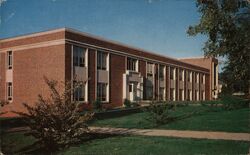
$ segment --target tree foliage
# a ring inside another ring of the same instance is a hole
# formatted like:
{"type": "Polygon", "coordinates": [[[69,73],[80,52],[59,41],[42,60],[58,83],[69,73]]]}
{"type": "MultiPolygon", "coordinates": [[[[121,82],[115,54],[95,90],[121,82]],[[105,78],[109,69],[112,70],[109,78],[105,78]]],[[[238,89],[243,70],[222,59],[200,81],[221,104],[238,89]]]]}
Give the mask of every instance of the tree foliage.
{"type": "Polygon", "coordinates": [[[197,5],[198,11],[201,15],[199,23],[196,25],[189,27],[187,33],[192,36],[199,34],[202,34],[208,36],[208,40],[207,40],[203,49],[206,56],[225,56],[227,59],[224,70],[226,74],[230,75],[230,79],[227,79],[232,81],[239,80],[244,81],[244,91],[247,91],[249,87],[250,71],[250,15],[249,2],[246,0],[197,0],[197,5]]]}
{"type": "Polygon", "coordinates": [[[89,131],[86,122],[92,118],[93,114],[91,113],[87,113],[84,115],[80,115],[79,110],[78,103],[71,100],[71,95],[74,90],[78,87],[82,85],[82,81],[77,83],[74,88],[71,88],[71,82],[67,82],[65,85],[65,90],[64,88],[61,94],[59,90],[60,87],[58,82],[53,80],[49,80],[45,77],[45,81],[49,88],[50,92],[50,96],[47,100],[41,95],[38,96],[38,100],[34,107],[26,103],[23,103],[27,110],[27,112],[14,112],[25,118],[24,119],[31,130],[29,134],[33,136],[38,140],[37,143],[43,146],[49,150],[56,149],[68,146],[73,143],[80,141],[89,131]]]}

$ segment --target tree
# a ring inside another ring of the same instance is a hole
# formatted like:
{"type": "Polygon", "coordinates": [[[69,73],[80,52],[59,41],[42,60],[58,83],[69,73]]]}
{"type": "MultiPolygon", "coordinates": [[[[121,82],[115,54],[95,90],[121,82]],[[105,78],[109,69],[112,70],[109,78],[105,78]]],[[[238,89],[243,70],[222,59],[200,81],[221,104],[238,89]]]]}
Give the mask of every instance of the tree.
{"type": "MultiPolygon", "coordinates": [[[[42,146],[51,151],[54,149],[59,149],[59,148],[68,146],[73,143],[77,142],[86,137],[89,131],[86,122],[92,119],[93,113],[87,113],[84,115],[79,114],[79,103],[71,100],[71,96],[74,91],[78,88],[82,86],[83,82],[76,82],[73,89],[71,86],[71,82],[66,82],[65,87],[61,93],[59,90],[60,87],[57,81],[45,79],[45,81],[48,86],[51,93],[49,98],[47,100],[41,95],[38,96],[38,101],[35,106],[31,106],[25,103],[23,104],[26,108],[28,112],[15,112],[24,118],[28,125],[31,130],[28,135],[31,135],[37,139],[37,143],[42,146]]],[[[64,83],[60,86],[64,87],[64,83]]]]}
{"type": "Polygon", "coordinates": [[[249,2],[245,0],[197,0],[197,5],[198,11],[201,15],[199,23],[196,25],[189,27],[187,33],[192,36],[194,36],[198,34],[202,34],[208,36],[208,40],[206,41],[203,49],[205,56],[223,56],[227,58],[227,61],[223,70],[225,74],[230,75],[229,82],[230,84],[234,81],[242,81],[244,86],[243,91],[248,92],[250,84],[249,85],[250,75],[250,27],[250,15],[249,2]]]}

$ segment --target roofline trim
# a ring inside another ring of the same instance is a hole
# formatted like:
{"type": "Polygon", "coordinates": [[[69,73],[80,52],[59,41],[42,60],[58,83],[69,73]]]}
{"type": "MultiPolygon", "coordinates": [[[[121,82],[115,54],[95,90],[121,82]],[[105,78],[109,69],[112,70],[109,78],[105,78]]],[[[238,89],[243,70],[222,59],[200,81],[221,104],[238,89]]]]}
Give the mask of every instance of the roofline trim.
{"type": "Polygon", "coordinates": [[[22,39],[34,37],[43,35],[59,32],[64,31],[67,29],[65,28],[61,28],[57,29],[47,30],[45,31],[37,32],[26,34],[25,34],[18,36],[7,38],[0,39],[0,43],[4,43],[5,42],[17,40],[22,39]]]}

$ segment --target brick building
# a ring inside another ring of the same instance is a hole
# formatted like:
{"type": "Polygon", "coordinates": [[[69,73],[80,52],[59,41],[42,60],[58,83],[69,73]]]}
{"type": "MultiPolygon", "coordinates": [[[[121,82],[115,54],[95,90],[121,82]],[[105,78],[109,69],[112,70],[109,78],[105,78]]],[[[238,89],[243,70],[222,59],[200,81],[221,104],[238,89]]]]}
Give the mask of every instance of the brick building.
{"type": "MultiPolygon", "coordinates": [[[[218,61],[213,58],[202,58],[182,59],[178,60],[119,43],[94,36],[74,30],[66,28],[58,29],[5,39],[0,40],[0,100],[7,100],[11,103],[0,110],[3,111],[24,111],[24,109],[21,103],[26,102],[33,105],[37,100],[37,94],[48,95],[48,89],[44,82],[44,76],[57,81],[68,81],[73,79],[73,77],[80,81],[86,81],[85,85],[81,88],[77,89],[72,98],[84,104],[90,104],[99,98],[106,107],[118,107],[123,106],[124,99],[128,99],[131,101],[138,101],[145,102],[150,100],[177,101],[192,100],[190,101],[206,100],[210,100],[217,97],[218,73],[218,61]]],[[[4,116],[14,116],[14,113],[9,112],[4,116]]]]}

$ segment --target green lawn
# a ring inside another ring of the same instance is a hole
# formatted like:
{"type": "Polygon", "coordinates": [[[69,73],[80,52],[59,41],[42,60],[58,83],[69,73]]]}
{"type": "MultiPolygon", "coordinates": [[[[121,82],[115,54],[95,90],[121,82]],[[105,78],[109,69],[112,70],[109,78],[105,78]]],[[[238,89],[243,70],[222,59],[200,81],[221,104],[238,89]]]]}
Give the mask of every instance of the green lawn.
{"type": "Polygon", "coordinates": [[[212,131],[216,131],[237,132],[241,132],[250,133],[250,122],[249,115],[250,117],[250,112],[249,108],[246,108],[228,111],[218,107],[194,106],[188,106],[184,107],[177,107],[176,111],[172,112],[172,116],[180,116],[184,114],[188,114],[196,111],[201,113],[189,116],[190,117],[174,121],[168,124],[160,125],[161,126],[156,126],[152,123],[146,119],[150,113],[145,112],[133,114],[126,116],[121,117],[102,120],[97,120],[91,123],[92,126],[107,126],[111,127],[134,128],[157,128],[164,129],[187,130],[191,130],[212,131]]]}
{"type": "MultiPolygon", "coordinates": [[[[247,154],[250,145],[246,142],[234,141],[212,140],[206,140],[188,139],[176,138],[156,137],[134,136],[114,136],[104,138],[96,139],[77,145],[71,147],[52,154],[65,154],[69,155],[74,154],[119,154],[119,155],[136,154],[154,155],[159,154],[186,154],[184,155],[193,154],[214,154],[212,155],[221,154],[233,155],[238,154],[247,154]]],[[[1,145],[3,153],[10,154],[22,154],[26,153],[31,154],[46,153],[35,149],[35,147],[30,146],[35,140],[31,137],[24,136],[23,132],[18,132],[14,133],[2,134],[1,137],[2,142],[1,145]]]]}

